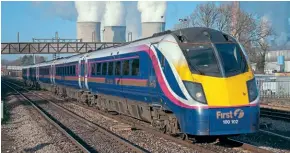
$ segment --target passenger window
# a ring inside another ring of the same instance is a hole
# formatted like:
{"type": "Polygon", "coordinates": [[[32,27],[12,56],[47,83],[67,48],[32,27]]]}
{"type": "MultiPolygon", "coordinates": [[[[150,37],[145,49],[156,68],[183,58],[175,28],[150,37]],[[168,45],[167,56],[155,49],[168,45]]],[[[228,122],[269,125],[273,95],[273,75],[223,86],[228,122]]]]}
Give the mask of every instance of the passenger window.
{"type": "Polygon", "coordinates": [[[96,71],[97,69],[96,74],[97,75],[101,75],[101,63],[96,63],[96,71]]]}
{"type": "Polygon", "coordinates": [[[69,73],[70,76],[72,72],[72,70],[71,66],[68,67],[69,73]]]}
{"type": "Polygon", "coordinates": [[[123,75],[129,75],[130,74],[129,71],[130,73],[129,60],[125,60],[125,62],[124,60],[122,66],[123,68],[122,69],[123,75]]]}
{"type": "Polygon", "coordinates": [[[97,63],[94,63],[94,75],[97,75],[97,63]]]}
{"type": "Polygon", "coordinates": [[[115,75],[121,75],[121,61],[117,61],[115,65],[115,75]]]}
{"type": "Polygon", "coordinates": [[[114,71],[113,66],[113,62],[109,62],[108,67],[108,75],[113,75],[113,69],[114,71]]]}
{"type": "Polygon", "coordinates": [[[134,76],[139,75],[139,59],[134,59],[132,62],[132,75],[136,75],[134,76]]]}
{"type": "Polygon", "coordinates": [[[107,75],[107,63],[103,63],[102,66],[102,75],[107,75]]]}
{"type": "Polygon", "coordinates": [[[91,75],[95,75],[95,64],[94,62],[91,66],[91,75]]]}
{"type": "Polygon", "coordinates": [[[76,70],[76,66],[74,64],[73,69],[73,75],[76,75],[75,68],[76,70]]]}

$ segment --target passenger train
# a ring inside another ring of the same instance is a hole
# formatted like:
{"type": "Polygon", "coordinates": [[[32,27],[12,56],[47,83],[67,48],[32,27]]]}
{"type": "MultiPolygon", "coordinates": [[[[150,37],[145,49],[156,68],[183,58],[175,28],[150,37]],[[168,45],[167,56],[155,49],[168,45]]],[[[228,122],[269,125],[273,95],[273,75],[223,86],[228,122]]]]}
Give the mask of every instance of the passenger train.
{"type": "Polygon", "coordinates": [[[179,134],[195,136],[229,136],[256,132],[259,127],[259,95],[254,75],[250,66],[249,60],[245,50],[239,42],[229,35],[216,30],[200,27],[194,27],[172,31],[168,31],[156,34],[150,37],[116,46],[46,62],[39,64],[23,67],[23,78],[26,83],[36,85],[49,90],[60,96],[74,98],[79,101],[95,107],[109,111],[113,111],[149,122],[155,127],[169,134],[179,134]]]}

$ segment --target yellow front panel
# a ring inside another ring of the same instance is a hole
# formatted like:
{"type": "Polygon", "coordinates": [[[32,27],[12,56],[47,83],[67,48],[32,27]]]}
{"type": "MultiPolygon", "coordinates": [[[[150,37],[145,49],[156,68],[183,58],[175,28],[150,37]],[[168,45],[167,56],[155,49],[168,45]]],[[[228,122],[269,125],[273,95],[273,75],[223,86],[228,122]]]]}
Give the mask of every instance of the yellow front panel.
{"type": "Polygon", "coordinates": [[[245,105],[249,104],[247,88],[247,86],[246,82],[251,79],[253,78],[252,72],[249,72],[235,76],[227,78],[222,78],[206,76],[199,75],[193,74],[192,77],[194,78],[195,82],[198,82],[202,84],[204,90],[208,105],[211,106],[234,106],[245,105]]]}
{"type": "Polygon", "coordinates": [[[203,87],[207,101],[208,105],[211,106],[234,106],[245,105],[249,104],[247,88],[247,84],[246,83],[247,81],[252,79],[253,78],[253,74],[250,68],[248,72],[247,72],[243,74],[240,74],[236,76],[226,78],[216,77],[207,76],[195,74],[192,74],[187,64],[183,63],[181,64],[175,64],[176,69],[181,79],[184,80],[188,81],[201,83],[203,87]]]}

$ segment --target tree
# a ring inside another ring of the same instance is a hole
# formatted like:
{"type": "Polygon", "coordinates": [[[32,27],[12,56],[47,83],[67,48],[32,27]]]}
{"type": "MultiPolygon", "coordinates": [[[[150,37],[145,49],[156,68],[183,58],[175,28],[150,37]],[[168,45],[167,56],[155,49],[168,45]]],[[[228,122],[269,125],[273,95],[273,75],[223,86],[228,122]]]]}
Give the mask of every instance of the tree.
{"type": "MultiPolygon", "coordinates": [[[[32,65],[34,62],[33,55],[24,55],[23,57],[19,57],[18,59],[11,61],[3,59],[2,58],[1,63],[2,65],[17,66],[23,66],[32,65]]],[[[38,64],[36,63],[41,63],[46,61],[46,58],[42,56],[35,56],[35,63],[38,64]]]]}
{"type": "Polygon", "coordinates": [[[266,43],[262,41],[260,41],[259,43],[258,41],[259,47],[258,51],[254,52],[256,53],[254,57],[255,57],[256,61],[255,59],[256,65],[256,73],[260,73],[258,74],[264,73],[265,63],[265,59],[267,51],[269,51],[269,47],[268,43],[266,43]]]}
{"type": "Polygon", "coordinates": [[[263,70],[259,70],[264,68],[265,63],[265,59],[266,54],[269,49],[269,47],[265,40],[268,37],[273,33],[270,22],[264,17],[255,16],[244,11],[240,10],[233,10],[234,6],[232,4],[228,5],[224,4],[224,5],[217,6],[214,2],[209,2],[202,4],[198,5],[191,15],[190,15],[188,19],[190,24],[183,22],[177,24],[176,26],[177,28],[191,26],[206,27],[218,30],[233,36],[243,45],[249,55],[250,60],[257,63],[259,71],[265,71],[263,70]]]}
{"type": "Polygon", "coordinates": [[[190,17],[191,21],[191,23],[193,26],[197,26],[210,28],[214,28],[215,23],[216,25],[217,18],[219,14],[218,8],[216,6],[214,2],[207,2],[207,3],[199,5],[197,7],[193,13],[190,17]]]}

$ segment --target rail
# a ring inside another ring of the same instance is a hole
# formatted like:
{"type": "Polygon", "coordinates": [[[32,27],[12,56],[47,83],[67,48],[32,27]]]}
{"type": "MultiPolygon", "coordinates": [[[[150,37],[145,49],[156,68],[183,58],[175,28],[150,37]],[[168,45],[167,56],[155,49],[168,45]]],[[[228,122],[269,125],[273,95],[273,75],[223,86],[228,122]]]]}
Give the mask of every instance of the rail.
{"type": "Polygon", "coordinates": [[[60,131],[64,134],[77,146],[84,152],[97,152],[87,144],[76,135],[74,133],[59,122],[53,117],[49,114],[43,109],[37,105],[22,93],[16,89],[6,83],[3,82],[3,84],[9,88],[10,88],[23,97],[40,113],[43,117],[53,125],[60,131]]]}
{"type": "MultiPolygon", "coordinates": [[[[84,118],[78,115],[66,108],[58,104],[43,97],[36,93],[32,92],[31,93],[34,95],[48,102],[54,106],[60,109],[64,112],[77,119],[97,129],[103,133],[107,133],[105,134],[114,140],[114,141],[120,145],[120,148],[126,148],[132,152],[138,153],[148,152],[150,152],[133,143],[118,135],[103,127],[84,118]]],[[[97,152],[96,150],[85,143],[85,141],[80,138],[76,135],[74,136],[78,138],[77,141],[81,140],[82,144],[86,144],[87,146],[85,147],[89,147],[90,150],[89,151],[92,152],[97,152]]],[[[11,82],[9,83],[12,84],[28,92],[31,92],[27,89],[22,87],[18,85],[11,82]]],[[[41,109],[42,108],[37,105],[35,106],[38,107],[41,109]]],[[[25,96],[22,93],[18,92],[22,95],[25,96]]],[[[25,98],[28,99],[30,102],[29,98],[25,98]]],[[[89,152],[88,151],[84,151],[87,152],[89,152]]],[[[31,102],[33,103],[32,100],[31,102]]],[[[45,111],[44,109],[43,111],[45,111]]],[[[68,128],[67,130],[69,130],[68,128]]],[[[72,131],[71,132],[72,134],[72,131]]]]}
{"type": "Polygon", "coordinates": [[[285,111],[273,109],[267,108],[262,108],[260,109],[261,113],[261,116],[265,117],[274,118],[272,119],[277,119],[281,120],[290,121],[290,113],[289,111],[285,111]]]}
{"type": "MultiPolygon", "coordinates": [[[[216,152],[214,151],[208,150],[208,149],[201,146],[196,145],[191,141],[193,140],[185,140],[179,139],[163,133],[155,129],[154,129],[150,126],[149,126],[142,124],[134,124],[137,122],[132,122],[131,118],[126,117],[128,116],[117,115],[113,115],[94,108],[88,106],[84,104],[78,103],[74,103],[74,104],[94,112],[96,112],[107,117],[117,120],[123,123],[125,123],[131,125],[137,129],[143,130],[154,134],[154,135],[158,137],[162,137],[169,140],[173,141],[177,143],[196,150],[199,152],[216,152]]],[[[244,149],[247,150],[255,152],[263,153],[267,153],[271,151],[266,150],[250,144],[239,141],[234,139],[229,138],[227,139],[220,140],[222,144],[228,145],[239,146],[244,149]]],[[[56,101],[56,103],[59,103],[65,99],[60,98],[60,99],[55,97],[54,98],[56,101]]],[[[73,100],[70,102],[74,102],[73,100]]]]}

